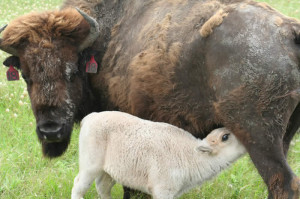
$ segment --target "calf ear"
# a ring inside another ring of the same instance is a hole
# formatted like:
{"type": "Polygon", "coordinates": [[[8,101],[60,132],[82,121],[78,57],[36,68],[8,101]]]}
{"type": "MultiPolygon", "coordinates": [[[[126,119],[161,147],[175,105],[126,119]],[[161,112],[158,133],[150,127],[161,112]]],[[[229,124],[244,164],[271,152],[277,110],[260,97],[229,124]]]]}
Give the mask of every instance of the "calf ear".
{"type": "Polygon", "coordinates": [[[11,56],[7,58],[6,58],[4,62],[3,63],[5,66],[10,67],[8,66],[13,66],[15,68],[20,69],[20,62],[19,57],[15,56],[11,56]]]}
{"type": "Polygon", "coordinates": [[[198,142],[197,151],[208,153],[211,153],[213,150],[211,146],[204,140],[198,142]]]}

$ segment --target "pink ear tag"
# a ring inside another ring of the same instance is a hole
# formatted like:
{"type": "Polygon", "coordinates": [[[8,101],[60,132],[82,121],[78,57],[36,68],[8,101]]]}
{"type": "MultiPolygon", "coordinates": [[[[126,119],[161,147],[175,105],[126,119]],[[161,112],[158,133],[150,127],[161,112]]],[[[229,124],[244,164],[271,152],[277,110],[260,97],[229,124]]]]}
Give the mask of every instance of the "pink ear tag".
{"type": "Polygon", "coordinates": [[[7,74],[7,80],[10,81],[19,80],[19,75],[18,70],[17,70],[11,65],[10,65],[8,70],[7,71],[6,76],[7,74]]]}
{"type": "Polygon", "coordinates": [[[92,55],[90,61],[87,62],[86,67],[86,72],[89,73],[97,73],[98,65],[94,58],[94,55],[92,55]]]}

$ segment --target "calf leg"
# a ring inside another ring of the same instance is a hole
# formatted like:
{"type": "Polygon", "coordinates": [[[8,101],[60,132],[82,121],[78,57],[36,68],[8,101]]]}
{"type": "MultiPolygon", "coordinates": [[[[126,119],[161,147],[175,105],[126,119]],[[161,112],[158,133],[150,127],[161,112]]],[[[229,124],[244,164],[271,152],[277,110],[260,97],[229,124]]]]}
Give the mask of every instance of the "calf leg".
{"type": "Polygon", "coordinates": [[[85,172],[80,172],[76,177],[74,181],[74,185],[72,189],[72,194],[71,198],[74,199],[79,199],[83,198],[84,195],[90,187],[96,176],[96,173],[84,171],[85,172]]]}
{"type": "Polygon", "coordinates": [[[111,199],[111,188],[114,186],[115,182],[111,177],[111,176],[106,173],[107,172],[102,172],[99,177],[96,178],[96,188],[99,195],[101,199],[111,199]]]}
{"type": "Polygon", "coordinates": [[[157,186],[154,187],[152,191],[152,193],[153,199],[173,199],[175,198],[174,193],[173,193],[169,190],[165,188],[167,187],[162,187],[157,185],[157,186]]]}

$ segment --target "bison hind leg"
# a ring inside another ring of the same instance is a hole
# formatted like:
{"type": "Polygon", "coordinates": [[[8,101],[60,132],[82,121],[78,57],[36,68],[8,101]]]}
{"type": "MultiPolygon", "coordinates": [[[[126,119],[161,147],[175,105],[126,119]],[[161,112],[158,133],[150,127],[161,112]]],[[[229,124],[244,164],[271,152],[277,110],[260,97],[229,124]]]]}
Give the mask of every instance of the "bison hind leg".
{"type": "Polygon", "coordinates": [[[290,118],[288,127],[285,134],[284,133],[283,142],[283,148],[285,156],[287,156],[287,151],[288,153],[289,146],[292,139],[299,128],[300,126],[300,104],[298,104],[291,117],[290,118]]]}
{"type": "MultiPolygon", "coordinates": [[[[269,199],[273,199],[277,198],[284,199],[298,199],[300,192],[300,185],[299,180],[286,161],[286,154],[289,144],[299,125],[297,123],[297,119],[300,114],[299,107],[295,108],[292,116],[288,115],[289,113],[288,108],[292,109],[292,106],[288,104],[288,101],[283,99],[279,100],[275,97],[272,101],[262,100],[264,96],[258,96],[243,87],[242,88],[235,91],[224,99],[215,104],[217,116],[222,123],[234,133],[239,140],[243,143],[259,173],[262,177],[268,188],[269,195],[269,199]],[[244,99],[252,99],[249,103],[245,103],[244,99]],[[291,122],[289,129],[285,130],[288,123],[291,122]],[[291,118],[291,120],[287,122],[287,118],[291,118]]],[[[273,95],[269,94],[266,98],[271,99],[273,95]]]]}

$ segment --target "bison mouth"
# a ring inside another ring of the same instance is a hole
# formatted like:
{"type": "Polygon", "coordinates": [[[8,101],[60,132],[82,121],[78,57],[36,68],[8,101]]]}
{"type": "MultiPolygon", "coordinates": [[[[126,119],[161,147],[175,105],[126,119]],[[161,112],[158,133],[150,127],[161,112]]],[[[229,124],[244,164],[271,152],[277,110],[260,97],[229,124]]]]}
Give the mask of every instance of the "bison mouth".
{"type": "Polygon", "coordinates": [[[69,145],[71,136],[72,128],[73,124],[63,124],[52,121],[50,121],[39,123],[38,122],[36,130],[40,143],[41,141],[43,154],[45,157],[54,158],[60,156],[65,152],[69,145]]]}

